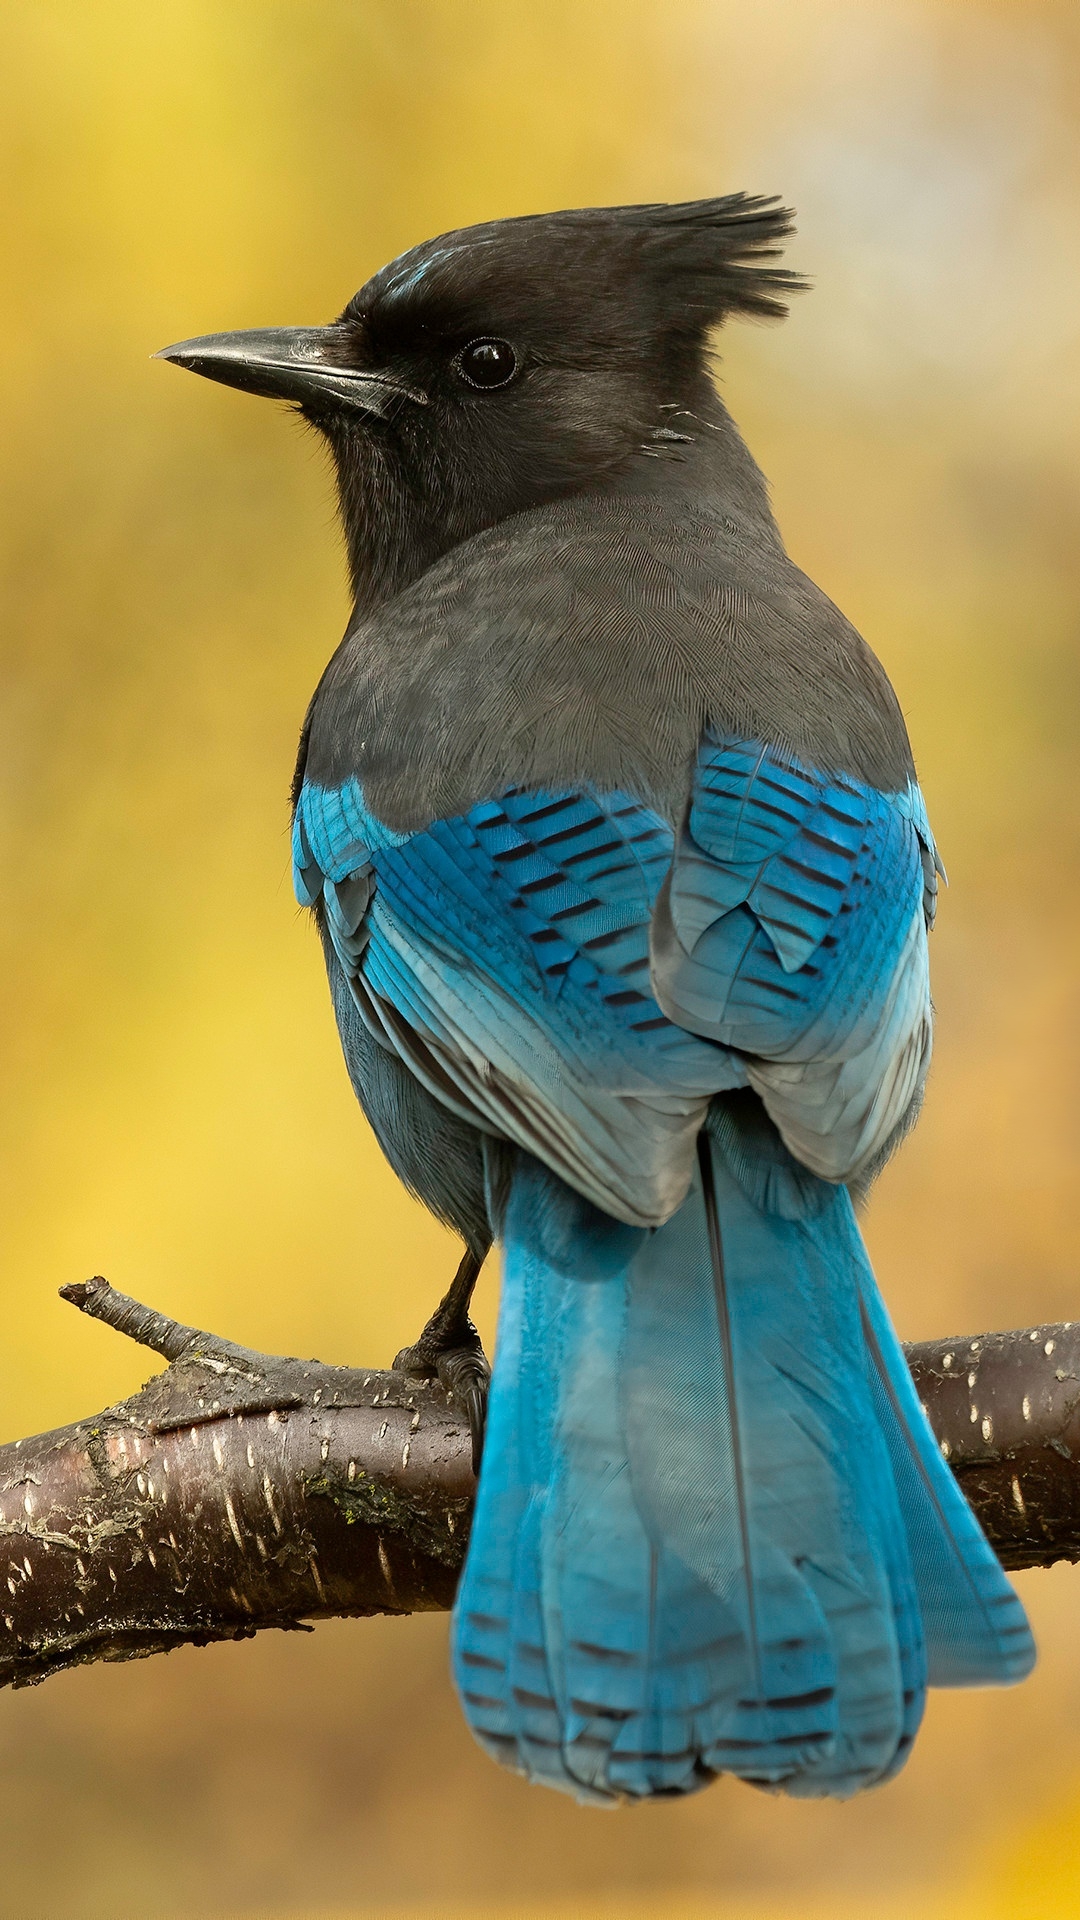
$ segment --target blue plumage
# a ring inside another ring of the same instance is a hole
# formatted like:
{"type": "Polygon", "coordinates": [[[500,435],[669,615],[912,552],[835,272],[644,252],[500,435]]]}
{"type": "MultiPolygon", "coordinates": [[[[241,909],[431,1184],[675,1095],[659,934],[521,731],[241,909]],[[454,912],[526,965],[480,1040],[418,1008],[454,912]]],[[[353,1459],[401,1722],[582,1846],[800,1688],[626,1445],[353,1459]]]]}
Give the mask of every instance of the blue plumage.
{"type": "Polygon", "coordinates": [[[366,808],[359,786],[303,788],[295,821],[300,898],[321,897],[329,936],[367,1028],[458,1115],[519,1147],[502,1220],[506,1272],[483,1474],[455,1624],[455,1675],[478,1738],[508,1764],[590,1800],[690,1790],[722,1770],[799,1795],[847,1794],[896,1771],[919,1725],[928,1675],[952,1685],[1016,1677],[1032,1659],[1027,1622],[931,1438],[872,1278],[846,1189],[902,1122],[925,1070],[929,1028],[924,932],[938,863],[917,788],[896,796],[801,766],[760,744],[707,733],[683,827],[623,794],[514,790],[411,835],[387,830],[366,808]]]}
{"type": "Polygon", "coordinates": [[[936,878],[937,856],[915,783],[902,795],[885,794],[847,777],[821,775],[744,740],[707,735],[697,770],[688,817],[663,894],[654,938],[655,976],[662,1004],[675,1019],[749,1056],[748,1078],[793,1154],[825,1178],[855,1178],[871,1164],[916,1103],[930,1058],[931,1014],[926,953],[926,890],[936,878]]]}
{"type": "Polygon", "coordinates": [[[833,1189],[804,1221],[786,1221],[753,1207],[710,1141],[705,1166],[724,1228],[718,1273],[700,1177],[674,1219],[654,1233],[615,1224],[531,1161],[520,1167],[505,1220],[507,1259],[489,1447],[455,1623],[455,1668],[465,1707],[481,1740],[507,1762],[587,1798],[692,1789],[720,1770],[803,1795],[846,1794],[887,1776],[902,1762],[920,1720],[927,1674],[920,1608],[947,1594],[954,1635],[968,1648],[967,1682],[1009,1678],[1031,1658],[1024,1617],[932,1443],[913,1470],[889,1460],[889,1436],[874,1411],[875,1378],[860,1328],[860,1285],[873,1290],[847,1193],[833,1189]],[[912,1562],[943,1507],[957,1524],[967,1565],[941,1554],[929,1595],[912,1562]]]}

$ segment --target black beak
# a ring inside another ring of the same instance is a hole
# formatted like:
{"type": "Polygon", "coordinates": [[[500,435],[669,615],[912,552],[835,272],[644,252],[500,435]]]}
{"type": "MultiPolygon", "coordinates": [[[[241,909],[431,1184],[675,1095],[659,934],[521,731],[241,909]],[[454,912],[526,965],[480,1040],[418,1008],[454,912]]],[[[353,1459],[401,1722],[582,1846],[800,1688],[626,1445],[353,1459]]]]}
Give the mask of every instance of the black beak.
{"type": "Polygon", "coordinates": [[[284,328],[223,333],[188,340],[163,348],[157,356],[222,383],[259,395],[291,401],[313,411],[345,407],[385,416],[402,398],[425,405],[428,396],[387,374],[350,367],[345,358],[349,347],[340,327],[284,328]]]}

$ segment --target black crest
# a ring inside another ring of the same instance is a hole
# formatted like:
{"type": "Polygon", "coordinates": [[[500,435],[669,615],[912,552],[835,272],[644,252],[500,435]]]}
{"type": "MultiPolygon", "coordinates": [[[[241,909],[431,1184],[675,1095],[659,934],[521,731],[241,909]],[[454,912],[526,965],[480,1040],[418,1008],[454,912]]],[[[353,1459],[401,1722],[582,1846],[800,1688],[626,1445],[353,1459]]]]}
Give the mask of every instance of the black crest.
{"type": "Polygon", "coordinates": [[[522,321],[554,330],[566,345],[640,348],[644,336],[677,335],[697,338],[732,314],[775,319],[787,313],[787,299],[807,284],[799,275],[776,265],[785,238],[793,231],[793,214],[775,198],[741,193],[699,201],[577,209],[503,220],[453,231],[409,250],[375,275],[349,305],[344,318],[363,320],[376,335],[381,322],[397,331],[414,315],[427,327],[437,324],[441,308],[456,326],[511,329],[522,321]]]}

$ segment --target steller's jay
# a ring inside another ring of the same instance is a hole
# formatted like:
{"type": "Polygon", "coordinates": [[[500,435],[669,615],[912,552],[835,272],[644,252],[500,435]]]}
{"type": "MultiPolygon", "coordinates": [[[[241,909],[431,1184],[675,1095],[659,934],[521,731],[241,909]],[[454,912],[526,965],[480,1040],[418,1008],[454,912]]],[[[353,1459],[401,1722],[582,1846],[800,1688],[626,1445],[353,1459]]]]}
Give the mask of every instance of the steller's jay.
{"type": "Polygon", "coordinates": [[[503,1763],[588,1801],[689,1792],[723,1771],[798,1796],[846,1795],[895,1773],[914,1740],[927,1687],[1018,1680],[1034,1659],[1025,1615],[937,1450],[870,1269],[852,1206],[917,1114],[931,1050],[927,945],[940,869],[898,703],[879,663],[844,617],[786,556],[758,470],[708,377],[709,331],[730,314],[776,315],[799,280],[771,263],[791,218],[774,200],[739,195],[693,203],[591,209],[492,222],[418,245],[375,275],[331,326],[209,336],[165,349],[165,357],[227,384],[294,402],[330,443],[336,466],[356,607],[304,723],[294,790],[295,886],[318,923],[349,1073],[366,1114],[398,1175],[466,1244],[455,1284],[402,1364],[441,1378],[469,1411],[478,1448],[488,1372],[467,1312],[473,1281],[493,1236],[504,1246],[503,1296],[475,1517],[454,1617],[454,1674],[478,1740],[503,1763]]]}

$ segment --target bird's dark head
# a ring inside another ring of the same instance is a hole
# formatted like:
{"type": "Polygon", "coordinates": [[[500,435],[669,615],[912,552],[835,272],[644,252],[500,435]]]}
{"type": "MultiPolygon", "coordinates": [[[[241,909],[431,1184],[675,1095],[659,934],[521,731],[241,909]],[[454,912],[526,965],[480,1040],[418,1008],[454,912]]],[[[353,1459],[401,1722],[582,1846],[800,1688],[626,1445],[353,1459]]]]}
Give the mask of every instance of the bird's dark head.
{"type": "Polygon", "coordinates": [[[366,605],[401,586],[459,541],[509,515],[557,496],[638,482],[652,459],[679,456],[687,426],[715,401],[707,373],[709,331],[733,312],[771,318],[801,281],[773,264],[792,218],[775,200],[739,195],[699,202],[587,209],[499,221],[455,231],[415,247],[375,274],[330,326],[207,336],[165,349],[162,356],[229,385],[292,401],[325,436],[334,454],[355,591],[366,605]]]}

